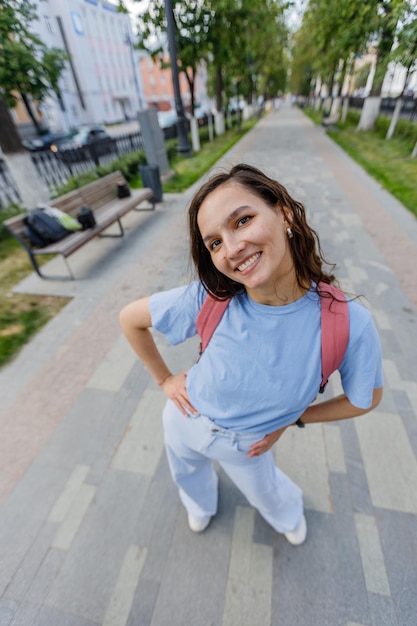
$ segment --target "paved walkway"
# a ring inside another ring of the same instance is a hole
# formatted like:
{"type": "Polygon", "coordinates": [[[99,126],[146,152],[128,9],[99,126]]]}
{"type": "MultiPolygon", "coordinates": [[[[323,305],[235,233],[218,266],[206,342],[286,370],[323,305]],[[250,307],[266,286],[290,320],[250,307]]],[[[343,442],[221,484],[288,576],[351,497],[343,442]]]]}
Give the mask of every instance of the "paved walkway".
{"type": "MultiPolygon", "coordinates": [[[[291,194],[307,205],[310,219],[320,233],[326,256],[336,262],[343,287],[367,296],[382,338],[386,384],[383,402],[373,414],[342,423],[288,430],[275,449],[277,461],[304,489],[309,536],[304,546],[294,549],[251,509],[224,474],[220,475],[220,510],[205,534],[195,535],[187,528],[186,517],[170,479],[164,454],[160,415],[165,399],[135,358],[119,330],[118,310],[131,299],[187,281],[192,275],[187,256],[186,206],[191,194],[167,196],[154,213],[128,215],[125,221],[127,233],[124,240],[95,240],[69,259],[78,281],[45,282],[32,275],[18,287],[21,291],[71,295],[72,300],[0,376],[0,503],[0,626],[415,626],[417,622],[417,294],[415,272],[417,265],[417,221],[358,167],[297,109],[285,108],[266,117],[224,157],[228,165],[244,160],[264,168],[287,186],[291,194]]],[[[158,338],[161,349],[173,368],[186,368],[196,357],[195,341],[174,349],[158,338]]],[[[329,391],[338,391],[340,384],[335,376],[329,391]]],[[[59,258],[48,269],[62,268],[59,258]]]]}

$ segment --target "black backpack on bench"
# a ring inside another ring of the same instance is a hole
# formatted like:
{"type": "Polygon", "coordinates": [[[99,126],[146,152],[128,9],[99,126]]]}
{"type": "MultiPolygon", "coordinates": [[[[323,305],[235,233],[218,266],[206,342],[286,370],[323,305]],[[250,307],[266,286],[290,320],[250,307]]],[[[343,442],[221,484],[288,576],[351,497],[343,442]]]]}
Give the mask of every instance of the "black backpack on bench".
{"type": "Polygon", "coordinates": [[[32,211],[27,214],[24,219],[26,230],[26,234],[31,242],[36,246],[43,247],[60,240],[67,236],[70,232],[56,219],[40,208],[32,211]]]}

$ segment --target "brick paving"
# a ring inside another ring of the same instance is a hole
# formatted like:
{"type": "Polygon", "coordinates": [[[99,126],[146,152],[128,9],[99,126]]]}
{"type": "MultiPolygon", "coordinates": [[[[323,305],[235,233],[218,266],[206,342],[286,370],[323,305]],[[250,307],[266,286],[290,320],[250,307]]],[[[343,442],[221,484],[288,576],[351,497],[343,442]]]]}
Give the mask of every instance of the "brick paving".
{"type": "MultiPolygon", "coordinates": [[[[417,353],[417,304],[415,270],[417,266],[417,221],[298,110],[285,106],[277,113],[269,114],[221,160],[226,166],[243,160],[263,168],[286,185],[293,196],[306,204],[311,222],[319,232],[326,256],[336,263],[342,287],[365,296],[380,332],[384,357],[385,391],[382,403],[374,413],[355,420],[288,431],[274,450],[278,463],[304,490],[309,536],[304,546],[294,549],[259,517],[220,471],[220,512],[204,534],[196,536],[189,530],[165,461],[160,414],[165,398],[135,358],[120,332],[117,315],[122,306],[136,297],[183,283],[193,277],[187,251],[186,206],[193,192],[166,196],[153,214],[126,216],[126,237],[121,241],[95,241],[69,259],[79,280],[72,282],[45,282],[32,275],[16,287],[20,291],[69,295],[72,302],[32,340],[12,364],[0,372],[0,626],[317,626],[417,626],[417,353]]],[[[156,338],[167,361],[176,369],[187,368],[198,352],[195,340],[172,349],[160,337],[156,338]]],[[[334,375],[329,392],[337,392],[341,385],[334,375]]]]}

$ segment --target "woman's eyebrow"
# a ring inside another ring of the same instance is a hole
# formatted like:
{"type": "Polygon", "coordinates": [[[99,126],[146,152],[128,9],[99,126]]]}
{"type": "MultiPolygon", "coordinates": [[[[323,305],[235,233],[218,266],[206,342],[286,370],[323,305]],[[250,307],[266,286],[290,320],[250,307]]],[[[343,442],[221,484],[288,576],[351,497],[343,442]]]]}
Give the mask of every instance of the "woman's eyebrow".
{"type": "MultiPolygon", "coordinates": [[[[224,224],[228,224],[233,221],[243,212],[249,209],[250,209],[250,207],[246,205],[241,205],[243,206],[238,207],[231,212],[226,218],[224,221],[224,224]]],[[[203,238],[203,242],[206,243],[214,237],[215,237],[215,235],[209,234],[203,238]]]]}

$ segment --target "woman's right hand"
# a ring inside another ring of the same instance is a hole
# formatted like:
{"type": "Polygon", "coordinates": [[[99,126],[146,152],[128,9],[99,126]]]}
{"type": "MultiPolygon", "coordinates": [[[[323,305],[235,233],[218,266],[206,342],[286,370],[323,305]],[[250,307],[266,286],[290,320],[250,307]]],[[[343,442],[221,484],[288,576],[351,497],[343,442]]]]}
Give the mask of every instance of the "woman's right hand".
{"type": "Polygon", "coordinates": [[[160,385],[166,396],[171,399],[184,416],[188,417],[190,413],[198,416],[198,411],[191,405],[186,388],[186,382],[187,372],[185,371],[179,374],[173,375],[169,375],[160,385]]]}

